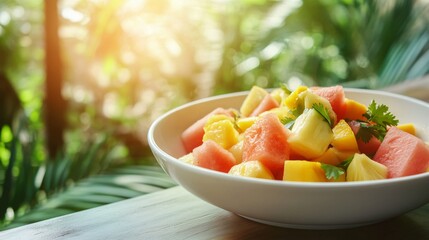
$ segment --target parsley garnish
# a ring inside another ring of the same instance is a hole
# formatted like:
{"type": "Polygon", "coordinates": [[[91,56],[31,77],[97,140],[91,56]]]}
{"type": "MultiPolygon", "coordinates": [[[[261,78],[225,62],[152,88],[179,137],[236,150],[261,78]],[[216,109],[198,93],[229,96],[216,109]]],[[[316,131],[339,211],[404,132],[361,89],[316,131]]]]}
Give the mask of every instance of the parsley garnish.
{"type": "Polygon", "coordinates": [[[316,110],[326,121],[331,127],[332,125],[332,123],[329,114],[328,109],[321,103],[314,103],[312,106],[312,108],[316,110]]]}
{"type": "Polygon", "coordinates": [[[346,159],[336,166],[341,168],[343,168],[341,169],[347,170],[347,169],[354,157],[354,155],[352,155],[346,159]]]}
{"type": "Polygon", "coordinates": [[[343,168],[335,166],[329,164],[321,163],[321,168],[324,170],[326,178],[329,179],[335,179],[335,180],[339,179],[340,176],[345,173],[345,170],[343,168]]]}
{"type": "Polygon", "coordinates": [[[356,136],[362,140],[367,143],[371,138],[373,136],[382,141],[386,135],[388,126],[397,126],[398,122],[399,122],[392,113],[389,112],[387,106],[383,104],[377,105],[373,99],[369,106],[367,112],[362,116],[366,117],[367,121],[360,121],[360,127],[358,132],[356,136]]]}
{"type": "Polygon", "coordinates": [[[321,163],[321,167],[324,171],[327,179],[331,179],[338,180],[341,175],[345,174],[346,171],[349,165],[353,159],[354,155],[351,156],[336,166],[331,165],[329,164],[321,163]]]}

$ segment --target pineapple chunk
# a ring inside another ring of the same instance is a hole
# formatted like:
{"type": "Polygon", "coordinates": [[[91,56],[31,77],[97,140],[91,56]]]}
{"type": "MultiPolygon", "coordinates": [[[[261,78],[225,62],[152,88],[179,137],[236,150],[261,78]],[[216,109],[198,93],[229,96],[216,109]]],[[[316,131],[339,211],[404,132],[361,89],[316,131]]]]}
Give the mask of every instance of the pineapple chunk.
{"type": "Polygon", "coordinates": [[[288,138],[288,142],[292,151],[308,159],[313,159],[319,157],[326,151],[332,140],[333,136],[332,130],[329,125],[324,119],[316,110],[312,109],[308,109],[296,119],[291,131],[292,133],[290,137],[288,138]]]}
{"type": "Polygon", "coordinates": [[[284,90],[280,88],[277,88],[275,89],[270,93],[271,95],[279,104],[280,105],[284,99],[288,96],[284,90]]]}
{"type": "Polygon", "coordinates": [[[347,169],[347,175],[346,177],[347,181],[360,181],[371,180],[386,179],[388,171],[386,166],[371,159],[364,154],[360,154],[356,153],[347,169]]]}
{"type": "Polygon", "coordinates": [[[325,175],[324,171],[321,167],[321,162],[316,162],[301,160],[286,160],[284,166],[283,181],[291,181],[314,182],[327,182],[328,180],[325,175]]]}
{"type": "Polygon", "coordinates": [[[241,139],[229,149],[229,152],[231,152],[236,160],[236,162],[237,164],[242,162],[243,144],[243,140],[241,139]]]}
{"type": "Polygon", "coordinates": [[[247,117],[243,118],[237,119],[236,123],[241,132],[243,132],[255,123],[258,118],[259,117],[247,117]]]}
{"type": "Polygon", "coordinates": [[[268,93],[265,89],[262,88],[257,86],[253,86],[249,93],[243,102],[240,108],[240,113],[245,117],[249,116],[260,103],[268,93]]]}
{"type": "Polygon", "coordinates": [[[332,123],[336,123],[337,119],[336,113],[334,112],[330,103],[327,99],[316,94],[310,91],[305,91],[301,93],[300,92],[299,97],[303,103],[304,107],[308,109],[312,108],[314,104],[318,104],[320,103],[327,109],[332,123]]]}
{"type": "Polygon", "coordinates": [[[349,125],[342,119],[336,125],[332,130],[333,130],[333,139],[331,143],[335,148],[341,151],[350,151],[357,152],[359,151],[357,143],[354,132],[353,131],[349,125]]]}
{"type": "Polygon", "coordinates": [[[235,129],[234,124],[234,118],[224,115],[212,115],[207,121],[204,127],[203,141],[212,140],[217,143],[225,149],[228,149],[238,142],[239,132],[235,129]]]}
{"type": "Polygon", "coordinates": [[[190,164],[193,164],[194,160],[194,157],[192,153],[193,152],[189,153],[179,158],[180,161],[190,164]]]}
{"type": "Polygon", "coordinates": [[[290,95],[285,98],[283,105],[289,108],[290,109],[295,109],[298,107],[299,103],[299,94],[305,91],[307,91],[308,88],[305,86],[300,86],[296,88],[290,95]]]}
{"type": "Polygon", "coordinates": [[[280,120],[288,118],[294,119],[296,118],[292,113],[292,112],[288,107],[284,106],[280,107],[274,108],[265,112],[260,114],[260,116],[264,116],[265,114],[274,113],[275,113],[280,120]]]}
{"type": "Polygon", "coordinates": [[[236,165],[232,167],[228,173],[232,175],[235,175],[249,177],[267,179],[272,179],[273,181],[274,177],[270,170],[259,161],[247,161],[236,165]]]}

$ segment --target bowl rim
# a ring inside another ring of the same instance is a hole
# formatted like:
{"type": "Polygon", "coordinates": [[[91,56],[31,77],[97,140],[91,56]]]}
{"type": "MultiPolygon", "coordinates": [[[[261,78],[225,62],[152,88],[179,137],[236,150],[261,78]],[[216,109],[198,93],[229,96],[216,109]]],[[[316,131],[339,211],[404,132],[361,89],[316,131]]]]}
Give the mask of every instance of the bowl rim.
{"type": "MultiPolygon", "coordinates": [[[[283,187],[304,188],[319,188],[328,189],[368,187],[378,187],[382,185],[389,185],[424,179],[429,179],[429,172],[422,173],[403,177],[375,180],[344,182],[298,182],[275,180],[255,178],[240,176],[230,175],[226,173],[216,171],[193,165],[183,162],[167,153],[158,146],[154,137],[154,133],[161,122],[173,113],[192,106],[206,102],[213,101],[225,98],[242,96],[250,91],[240,91],[237,92],[222,94],[199,99],[189,102],[168,111],[160,116],[150,125],[147,136],[148,142],[152,152],[155,156],[158,154],[162,155],[163,161],[167,161],[168,163],[192,173],[203,174],[211,177],[224,179],[246,183],[283,187]]],[[[356,93],[368,93],[387,96],[404,100],[409,101],[427,108],[429,109],[429,103],[423,101],[415,98],[395,93],[388,92],[380,90],[364,89],[344,88],[345,92],[356,93]]]]}

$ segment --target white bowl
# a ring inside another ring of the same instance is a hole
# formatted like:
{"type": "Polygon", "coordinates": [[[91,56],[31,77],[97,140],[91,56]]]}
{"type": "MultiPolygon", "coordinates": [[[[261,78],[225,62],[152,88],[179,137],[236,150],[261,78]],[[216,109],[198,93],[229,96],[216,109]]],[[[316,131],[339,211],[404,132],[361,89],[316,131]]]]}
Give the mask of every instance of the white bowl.
{"type": "MultiPolygon", "coordinates": [[[[212,110],[218,107],[230,108],[231,106],[238,109],[248,92],[239,92],[199,100],[182,106],[168,112],[159,118],[151,125],[148,135],[149,146],[160,165],[174,180],[194,195],[212,204],[246,218],[262,223],[284,227],[310,229],[326,229],[347,228],[376,223],[400,215],[429,203],[429,172],[401,178],[373,181],[354,182],[320,183],[290,182],[234,176],[188,164],[178,160],[185,152],[180,137],[183,130],[212,110]]],[[[416,126],[420,137],[427,141],[429,137],[429,104],[415,99],[395,94],[379,91],[355,89],[345,89],[346,97],[357,100],[368,105],[373,98],[379,104],[386,104],[391,112],[403,123],[413,122],[416,126]]]]}

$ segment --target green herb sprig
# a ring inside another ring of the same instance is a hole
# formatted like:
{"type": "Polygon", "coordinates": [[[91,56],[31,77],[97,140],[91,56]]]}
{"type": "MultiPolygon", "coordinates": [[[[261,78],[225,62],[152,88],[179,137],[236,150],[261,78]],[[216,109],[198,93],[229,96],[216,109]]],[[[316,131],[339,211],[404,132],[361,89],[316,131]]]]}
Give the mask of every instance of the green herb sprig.
{"type": "Polygon", "coordinates": [[[353,158],[353,156],[350,156],[350,157],[343,161],[339,164],[336,166],[328,164],[323,163],[321,164],[321,168],[324,170],[326,178],[329,179],[331,179],[338,180],[340,176],[344,174],[347,170],[347,169],[353,158]]]}
{"type": "Polygon", "coordinates": [[[373,99],[368,107],[367,112],[363,115],[367,120],[365,121],[359,120],[360,126],[359,130],[356,137],[361,139],[365,142],[369,142],[372,136],[373,136],[382,141],[386,134],[389,126],[396,126],[399,122],[394,115],[390,112],[388,107],[383,104],[377,105],[373,99]]]}
{"type": "Polygon", "coordinates": [[[314,103],[312,106],[312,108],[316,110],[324,119],[332,128],[332,123],[331,118],[330,118],[328,109],[321,103],[314,103]]]}

